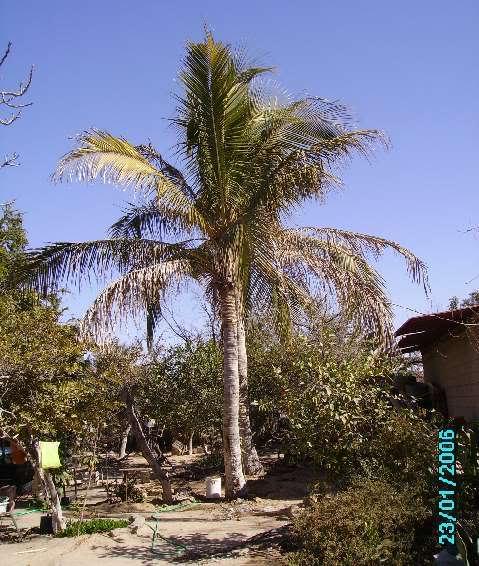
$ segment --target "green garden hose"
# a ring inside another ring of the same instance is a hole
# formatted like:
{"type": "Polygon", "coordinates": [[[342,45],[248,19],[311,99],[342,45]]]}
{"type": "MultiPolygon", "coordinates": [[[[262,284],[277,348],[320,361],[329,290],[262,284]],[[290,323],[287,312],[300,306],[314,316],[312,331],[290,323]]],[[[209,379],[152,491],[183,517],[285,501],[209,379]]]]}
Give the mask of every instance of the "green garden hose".
{"type": "Polygon", "coordinates": [[[46,509],[34,508],[29,508],[31,509],[20,510],[22,511],[13,512],[13,515],[16,516],[22,516],[31,514],[39,512],[43,513],[48,511],[46,509]]]}
{"type": "Polygon", "coordinates": [[[187,547],[180,543],[174,541],[165,537],[158,532],[158,521],[155,521],[155,527],[151,526],[147,521],[146,523],[151,530],[153,531],[152,538],[151,551],[155,553],[159,553],[155,550],[156,538],[160,538],[171,546],[175,547],[176,552],[179,554],[187,551],[187,547]]]}

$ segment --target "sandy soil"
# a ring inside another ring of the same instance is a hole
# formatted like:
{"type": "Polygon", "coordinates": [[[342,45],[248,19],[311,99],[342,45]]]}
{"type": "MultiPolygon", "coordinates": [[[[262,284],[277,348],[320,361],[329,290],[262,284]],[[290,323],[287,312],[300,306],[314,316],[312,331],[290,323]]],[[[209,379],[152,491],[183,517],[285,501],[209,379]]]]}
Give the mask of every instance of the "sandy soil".
{"type": "MultiPolygon", "coordinates": [[[[231,503],[222,501],[187,504],[181,508],[159,513],[151,510],[157,508],[157,487],[154,482],[144,485],[150,495],[150,502],[143,504],[112,504],[101,502],[105,495],[101,488],[94,488],[86,507],[87,513],[97,516],[143,516],[146,522],[135,535],[129,527],[108,533],[60,539],[49,536],[28,534],[22,542],[3,542],[0,552],[2,566],[120,566],[177,564],[248,565],[284,564],[277,543],[288,526],[295,511],[300,506],[314,477],[308,469],[295,469],[277,466],[263,478],[249,480],[249,491],[253,499],[231,503]],[[152,549],[152,539],[155,528],[158,534],[152,549]]],[[[204,478],[189,478],[190,465],[194,465],[195,457],[176,457],[175,465],[181,467],[174,484],[177,494],[186,490],[200,499],[204,493],[204,478]]],[[[41,512],[28,515],[20,515],[17,519],[22,532],[39,525],[41,512]]],[[[130,459],[130,465],[138,466],[140,458],[130,459]]]]}

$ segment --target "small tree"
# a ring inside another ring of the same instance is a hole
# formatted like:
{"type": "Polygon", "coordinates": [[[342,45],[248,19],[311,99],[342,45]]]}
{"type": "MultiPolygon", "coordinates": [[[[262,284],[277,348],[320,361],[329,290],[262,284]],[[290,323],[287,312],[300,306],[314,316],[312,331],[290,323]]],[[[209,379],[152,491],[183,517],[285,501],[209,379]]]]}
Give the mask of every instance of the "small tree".
{"type": "MultiPolygon", "coordinates": [[[[38,440],[57,440],[61,435],[75,431],[80,434],[89,423],[89,419],[81,408],[85,408],[84,398],[86,389],[93,386],[87,365],[83,358],[84,347],[77,339],[75,327],[59,324],[60,309],[56,300],[29,305],[28,308],[13,297],[4,295],[0,300],[0,371],[2,375],[2,395],[0,411],[0,431],[3,436],[19,443],[29,456],[34,467],[38,469],[52,507],[55,530],[61,530],[64,524],[58,497],[51,475],[45,470],[39,469],[38,440]]],[[[101,418],[101,413],[96,412],[96,419],[101,418]]],[[[89,416],[95,417],[92,410],[89,416]]]]}
{"type": "Polygon", "coordinates": [[[108,418],[109,397],[98,383],[89,363],[85,359],[86,346],[78,339],[76,327],[70,324],[60,324],[61,311],[59,297],[53,296],[41,301],[32,293],[21,294],[16,287],[17,273],[23,262],[27,239],[20,213],[14,209],[12,204],[6,204],[0,217],[0,370],[2,394],[0,400],[0,435],[20,444],[39,473],[52,508],[55,531],[61,530],[64,525],[58,494],[51,474],[39,467],[38,440],[66,440],[73,441],[94,426],[99,427],[102,419],[108,418]]]}
{"type": "Polygon", "coordinates": [[[213,341],[200,339],[189,340],[184,344],[169,348],[162,358],[147,369],[149,375],[148,386],[141,391],[140,401],[151,416],[175,434],[180,435],[189,445],[191,450],[194,435],[206,442],[211,435],[221,438],[221,382],[222,378],[221,351],[213,341]]]}
{"type": "Polygon", "coordinates": [[[448,308],[452,310],[460,308],[476,306],[479,305],[479,290],[475,290],[470,292],[467,297],[461,300],[456,296],[449,299],[449,303],[448,308]]]}
{"type": "Polygon", "coordinates": [[[173,503],[173,496],[171,484],[168,474],[162,467],[163,455],[161,451],[150,446],[145,435],[139,410],[137,400],[139,393],[148,387],[148,380],[143,367],[141,347],[137,346],[126,347],[121,345],[117,342],[113,342],[96,349],[95,364],[96,372],[100,379],[107,384],[109,397],[121,402],[126,411],[126,415],[130,428],[143,455],[152,469],[155,476],[161,482],[163,493],[163,500],[167,503],[173,503]]]}

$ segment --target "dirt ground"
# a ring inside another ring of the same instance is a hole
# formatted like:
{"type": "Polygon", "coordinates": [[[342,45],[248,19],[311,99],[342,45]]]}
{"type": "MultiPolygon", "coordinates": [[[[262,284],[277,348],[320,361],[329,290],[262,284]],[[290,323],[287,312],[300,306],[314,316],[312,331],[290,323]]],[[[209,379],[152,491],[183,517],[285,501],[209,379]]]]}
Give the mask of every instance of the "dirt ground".
{"type": "MultiPolygon", "coordinates": [[[[147,503],[107,503],[105,486],[94,486],[89,492],[85,507],[85,516],[129,518],[133,516],[145,518],[145,522],[135,533],[128,527],[101,534],[85,535],[74,538],[57,538],[37,534],[41,513],[22,514],[18,509],[17,520],[24,539],[16,542],[11,528],[7,533],[7,521],[0,528],[2,543],[0,563],[4,566],[120,566],[177,564],[248,565],[284,564],[280,546],[294,515],[301,506],[309,487],[316,479],[310,469],[289,467],[272,457],[265,457],[264,462],[267,472],[262,478],[248,478],[248,499],[232,502],[204,500],[205,474],[198,470],[199,456],[171,456],[173,486],[178,497],[184,501],[177,507],[162,507],[159,498],[161,491],[156,481],[141,485],[149,495],[147,503]],[[155,543],[151,543],[156,530],[155,543]]],[[[128,467],[147,466],[140,456],[128,458],[128,467]]],[[[84,494],[79,490],[80,501],[84,494]]]]}

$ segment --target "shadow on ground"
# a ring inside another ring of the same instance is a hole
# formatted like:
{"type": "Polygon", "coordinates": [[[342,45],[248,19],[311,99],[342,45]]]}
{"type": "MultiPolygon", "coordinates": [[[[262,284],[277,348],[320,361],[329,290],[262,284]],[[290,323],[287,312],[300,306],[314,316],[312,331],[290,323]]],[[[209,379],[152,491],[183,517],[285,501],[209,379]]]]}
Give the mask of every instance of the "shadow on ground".
{"type": "Polygon", "coordinates": [[[100,552],[97,557],[104,559],[115,557],[129,558],[146,566],[154,564],[159,558],[172,564],[197,564],[204,560],[211,559],[230,558],[234,559],[243,556],[262,558],[270,557],[272,550],[278,550],[287,548],[290,540],[290,527],[286,525],[281,527],[264,532],[246,539],[241,533],[231,533],[220,539],[211,538],[201,534],[194,534],[180,537],[158,538],[153,549],[151,545],[142,547],[123,545],[109,548],[97,547],[100,552]]]}

